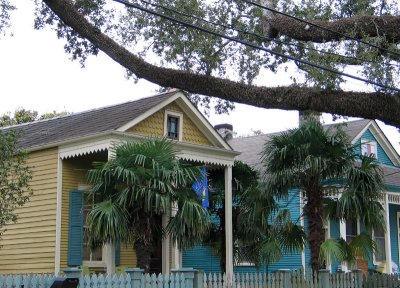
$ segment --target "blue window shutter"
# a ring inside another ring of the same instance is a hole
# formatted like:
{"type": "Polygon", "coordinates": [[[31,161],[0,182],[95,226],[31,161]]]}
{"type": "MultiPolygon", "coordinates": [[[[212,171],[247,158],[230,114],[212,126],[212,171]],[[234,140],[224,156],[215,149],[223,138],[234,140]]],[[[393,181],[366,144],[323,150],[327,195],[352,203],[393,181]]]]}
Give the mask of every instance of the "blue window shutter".
{"type": "Polygon", "coordinates": [[[78,266],[82,264],[83,254],[83,191],[75,190],[71,190],[69,193],[69,223],[68,246],[68,266],[78,266]]]}
{"type": "Polygon", "coordinates": [[[120,255],[121,245],[119,240],[117,240],[115,244],[115,265],[118,266],[120,265],[120,255]]]}

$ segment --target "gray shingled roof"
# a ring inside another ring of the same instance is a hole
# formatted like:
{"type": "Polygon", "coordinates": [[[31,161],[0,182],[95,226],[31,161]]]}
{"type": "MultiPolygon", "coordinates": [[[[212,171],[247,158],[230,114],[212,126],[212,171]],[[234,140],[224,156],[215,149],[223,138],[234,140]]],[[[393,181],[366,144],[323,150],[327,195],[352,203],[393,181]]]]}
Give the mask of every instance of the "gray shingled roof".
{"type": "Polygon", "coordinates": [[[115,130],[134,119],[153,107],[177,93],[176,91],[169,92],[154,96],[124,103],[91,110],[56,118],[38,121],[30,123],[2,128],[3,131],[13,128],[22,132],[22,136],[19,143],[19,147],[23,149],[28,149],[56,143],[115,130]]]}
{"type": "MultiPolygon", "coordinates": [[[[242,153],[236,158],[257,169],[261,168],[260,160],[260,156],[264,145],[273,135],[277,135],[282,132],[268,134],[255,136],[233,138],[228,142],[234,150],[238,151],[242,153]]],[[[345,123],[324,125],[328,127],[342,125],[342,128],[347,135],[348,135],[350,139],[354,139],[366,126],[371,120],[361,120],[351,121],[345,123]]]]}
{"type": "MultiPolygon", "coordinates": [[[[263,148],[265,143],[270,140],[272,136],[280,134],[281,132],[255,136],[233,138],[228,142],[234,150],[241,152],[241,154],[235,159],[242,161],[246,163],[252,167],[260,171],[262,170],[261,159],[260,159],[263,148]]],[[[372,121],[363,119],[359,120],[347,122],[342,127],[343,131],[350,137],[348,138],[353,139],[372,121]]],[[[400,169],[396,167],[383,166],[383,172],[385,176],[385,183],[391,185],[400,186],[400,169]]],[[[343,124],[328,124],[324,126],[326,127],[341,125],[343,124]]]]}

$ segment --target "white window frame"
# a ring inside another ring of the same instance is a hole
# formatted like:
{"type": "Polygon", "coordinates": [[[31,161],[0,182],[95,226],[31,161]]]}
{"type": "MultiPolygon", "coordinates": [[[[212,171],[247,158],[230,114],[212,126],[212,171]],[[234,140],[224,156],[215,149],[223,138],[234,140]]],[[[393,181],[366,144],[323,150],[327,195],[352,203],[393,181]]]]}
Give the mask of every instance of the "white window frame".
{"type": "MultiPolygon", "coordinates": [[[[388,262],[387,261],[387,256],[386,252],[387,248],[386,247],[387,243],[386,242],[386,237],[387,233],[384,228],[383,230],[383,234],[384,244],[385,245],[383,253],[385,254],[385,259],[381,261],[377,261],[375,256],[376,256],[374,252],[373,254],[373,264],[376,265],[377,265],[388,262]]],[[[372,238],[374,242],[375,240],[375,229],[373,229],[372,234],[372,238]]]]}
{"type": "Polygon", "coordinates": [[[183,113],[175,111],[165,110],[164,119],[164,133],[165,137],[176,141],[182,141],[183,133],[183,113]],[[179,119],[178,130],[178,139],[173,139],[168,137],[168,117],[170,116],[175,117],[179,119]]]}
{"type": "MultiPolygon", "coordinates": [[[[367,153],[363,153],[364,149],[364,145],[371,145],[371,149],[372,153],[370,154],[374,154],[375,158],[378,159],[377,142],[372,140],[366,139],[361,139],[361,155],[365,155],[367,153]]],[[[369,156],[368,154],[367,156],[369,156]]]]}

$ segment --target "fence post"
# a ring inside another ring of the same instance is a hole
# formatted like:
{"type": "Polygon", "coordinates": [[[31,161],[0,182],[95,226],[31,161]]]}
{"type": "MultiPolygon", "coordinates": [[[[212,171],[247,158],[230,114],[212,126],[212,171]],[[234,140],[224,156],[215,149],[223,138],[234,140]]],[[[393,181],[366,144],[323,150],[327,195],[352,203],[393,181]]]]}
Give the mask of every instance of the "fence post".
{"type": "Polygon", "coordinates": [[[199,288],[194,286],[197,285],[194,283],[195,273],[198,270],[196,270],[192,268],[182,268],[180,269],[172,269],[171,272],[174,273],[178,274],[182,274],[184,275],[185,283],[185,287],[183,288],[199,288]]]}
{"type": "Polygon", "coordinates": [[[193,288],[201,288],[203,287],[204,275],[204,270],[195,270],[194,277],[194,279],[193,288]]]}
{"type": "Polygon", "coordinates": [[[64,271],[66,277],[69,278],[78,278],[78,279],[80,278],[82,274],[82,270],[78,268],[68,268],[62,271],[64,271]]]}
{"type": "Polygon", "coordinates": [[[331,287],[329,279],[330,275],[330,271],[327,269],[321,269],[320,268],[318,278],[319,276],[320,287],[328,288],[332,288],[331,287]]]}
{"type": "Polygon", "coordinates": [[[124,270],[129,276],[130,274],[131,282],[131,288],[140,288],[142,283],[141,283],[144,270],[145,269],[135,268],[128,268],[124,270]]]}
{"type": "Polygon", "coordinates": [[[360,269],[356,269],[352,270],[352,273],[354,273],[355,284],[355,288],[362,288],[363,284],[363,271],[360,269]]]}
{"type": "Polygon", "coordinates": [[[291,277],[291,271],[288,269],[281,269],[280,268],[279,273],[282,278],[283,287],[286,288],[292,288],[291,277]]]}

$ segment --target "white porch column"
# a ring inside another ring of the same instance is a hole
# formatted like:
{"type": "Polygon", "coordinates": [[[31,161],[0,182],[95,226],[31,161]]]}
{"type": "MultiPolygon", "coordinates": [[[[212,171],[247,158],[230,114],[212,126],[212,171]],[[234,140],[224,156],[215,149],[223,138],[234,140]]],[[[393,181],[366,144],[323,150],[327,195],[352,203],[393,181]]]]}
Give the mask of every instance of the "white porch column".
{"type": "Polygon", "coordinates": [[[226,166],[224,171],[225,185],[225,218],[226,252],[226,274],[232,277],[233,273],[233,239],[232,216],[232,166],[226,166]]]}
{"type": "Polygon", "coordinates": [[[115,272],[115,243],[110,243],[105,245],[104,246],[105,254],[107,274],[114,274],[115,272]]]}
{"type": "MultiPolygon", "coordinates": [[[[344,239],[345,241],[346,239],[346,223],[344,221],[340,221],[339,227],[340,233],[340,237],[344,239]]],[[[342,270],[343,271],[347,271],[347,263],[342,262],[341,264],[342,270]]]]}
{"type": "MultiPolygon", "coordinates": [[[[171,268],[174,269],[178,269],[182,268],[181,261],[181,252],[178,248],[178,246],[176,242],[172,244],[171,258],[172,256],[172,263],[171,268]]],[[[171,215],[173,218],[176,214],[178,209],[176,203],[173,203],[171,210],[171,215]]]]}
{"type": "Polygon", "coordinates": [[[386,225],[385,234],[385,245],[386,265],[387,269],[386,273],[391,274],[392,269],[391,258],[392,260],[391,253],[391,248],[390,231],[390,227],[389,208],[389,202],[388,195],[389,194],[385,193],[385,221],[386,225]]]}
{"type": "MultiPolygon", "coordinates": [[[[169,273],[170,269],[170,261],[169,263],[170,257],[170,238],[168,237],[164,237],[162,240],[162,274],[169,273]]],[[[169,213],[166,213],[162,215],[162,227],[165,229],[167,227],[169,219],[169,213]]]]}

